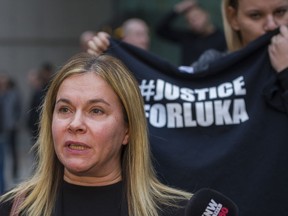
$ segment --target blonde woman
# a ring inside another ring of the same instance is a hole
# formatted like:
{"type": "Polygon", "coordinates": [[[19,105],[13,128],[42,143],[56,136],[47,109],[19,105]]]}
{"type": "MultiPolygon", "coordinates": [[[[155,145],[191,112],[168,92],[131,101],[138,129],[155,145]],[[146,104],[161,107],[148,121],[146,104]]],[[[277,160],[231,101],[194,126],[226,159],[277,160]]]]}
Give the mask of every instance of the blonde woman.
{"type": "Polygon", "coordinates": [[[74,57],[56,74],[51,83],[43,104],[41,117],[39,137],[37,143],[39,158],[38,167],[31,179],[12,190],[1,197],[0,216],[8,216],[12,211],[23,215],[36,216],[43,215],[47,216],[54,215],[68,216],[79,215],[123,216],[128,215],[132,216],[184,215],[184,208],[191,194],[165,186],[158,181],[151,163],[146,121],[142,99],[137,82],[124,65],[116,58],[106,55],[101,55],[97,57],[87,54],[79,54],[74,57]]]}
{"type": "Polygon", "coordinates": [[[228,49],[227,53],[222,53],[215,50],[209,50],[203,54],[196,62],[192,63],[192,66],[195,72],[200,71],[209,67],[209,64],[230,52],[236,51],[246,46],[251,42],[263,35],[280,27],[280,33],[272,38],[269,48],[269,55],[272,64],[277,73],[283,72],[287,73],[288,63],[288,27],[287,29],[288,21],[288,1],[286,0],[222,0],[222,12],[224,31],[228,49]]]}
{"type": "Polygon", "coordinates": [[[223,20],[226,39],[229,51],[235,51],[244,47],[254,40],[268,32],[276,29],[280,27],[280,33],[272,38],[269,50],[270,59],[274,68],[277,72],[281,72],[288,67],[288,27],[287,29],[288,21],[288,0],[222,0],[222,6],[223,20]]]}

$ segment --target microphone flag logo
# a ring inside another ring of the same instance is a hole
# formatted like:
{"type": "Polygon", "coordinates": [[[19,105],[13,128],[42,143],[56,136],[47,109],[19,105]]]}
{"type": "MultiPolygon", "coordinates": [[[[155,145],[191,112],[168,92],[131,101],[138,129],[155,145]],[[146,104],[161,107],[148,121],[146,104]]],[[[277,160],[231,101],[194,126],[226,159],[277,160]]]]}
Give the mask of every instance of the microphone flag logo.
{"type": "Polygon", "coordinates": [[[221,203],[217,203],[214,199],[211,199],[205,210],[205,212],[201,215],[204,216],[225,216],[227,215],[229,211],[228,208],[224,207],[223,206],[221,203]]]}

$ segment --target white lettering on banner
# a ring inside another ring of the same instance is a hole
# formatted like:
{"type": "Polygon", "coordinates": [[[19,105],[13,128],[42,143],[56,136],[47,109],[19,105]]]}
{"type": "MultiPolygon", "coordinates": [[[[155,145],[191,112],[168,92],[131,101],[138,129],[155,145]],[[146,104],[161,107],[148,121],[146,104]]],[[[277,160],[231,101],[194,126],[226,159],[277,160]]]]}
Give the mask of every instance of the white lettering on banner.
{"type": "Polygon", "coordinates": [[[180,87],[171,84],[159,79],[156,82],[156,87],[155,85],[155,81],[151,79],[148,83],[147,80],[142,80],[142,82],[139,86],[143,97],[146,102],[153,100],[156,101],[160,101],[164,99],[174,101],[172,100],[182,99],[183,101],[187,101],[192,102],[220,98],[225,98],[229,97],[233,95],[237,96],[246,95],[245,83],[242,76],[235,79],[231,82],[222,83],[218,86],[214,87],[199,89],[180,88],[180,87]]]}
{"type": "Polygon", "coordinates": [[[177,86],[159,79],[155,83],[155,80],[143,80],[139,86],[145,102],[145,112],[149,123],[154,127],[161,128],[165,127],[170,128],[197,127],[197,126],[206,127],[214,125],[220,126],[223,125],[228,125],[239,124],[248,120],[249,118],[246,109],[246,104],[244,98],[240,98],[246,95],[246,92],[244,78],[241,76],[229,82],[226,82],[214,87],[199,89],[181,88],[177,86]]]}

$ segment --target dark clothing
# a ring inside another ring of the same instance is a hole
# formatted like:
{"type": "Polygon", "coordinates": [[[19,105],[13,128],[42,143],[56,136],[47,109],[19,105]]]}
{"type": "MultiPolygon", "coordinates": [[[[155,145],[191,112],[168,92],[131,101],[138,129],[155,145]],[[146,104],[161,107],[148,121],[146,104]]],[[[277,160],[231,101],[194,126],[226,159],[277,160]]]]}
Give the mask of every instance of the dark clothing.
{"type": "Polygon", "coordinates": [[[188,29],[174,27],[174,23],[179,16],[179,14],[173,11],[169,12],[159,24],[156,29],[157,34],[163,38],[175,43],[179,44],[181,52],[181,60],[180,65],[191,65],[192,62],[196,61],[203,52],[209,49],[214,49],[220,51],[226,51],[227,47],[226,46],[226,42],[225,37],[223,31],[218,28],[211,34],[207,36],[200,35],[188,29]]]}
{"type": "Polygon", "coordinates": [[[0,215],[3,216],[9,216],[10,214],[10,212],[12,207],[12,203],[11,201],[7,201],[9,202],[0,203],[0,215]]]}
{"type": "MultiPolygon", "coordinates": [[[[112,185],[95,187],[91,187],[75,185],[64,182],[62,187],[58,195],[53,216],[92,216],[96,215],[105,216],[128,216],[128,208],[127,201],[124,195],[123,190],[123,186],[122,182],[117,183],[112,185]]],[[[170,207],[166,207],[158,216],[184,216],[185,206],[187,202],[182,202],[181,207],[183,204],[183,208],[177,209],[170,207]]],[[[7,202],[0,205],[0,216],[9,216],[10,211],[12,206],[11,202],[7,202]]]]}
{"type": "Polygon", "coordinates": [[[0,195],[4,193],[5,188],[4,177],[4,143],[5,145],[4,136],[4,124],[3,120],[4,112],[4,96],[3,96],[0,91],[0,195]]]}
{"type": "Polygon", "coordinates": [[[229,197],[238,205],[241,216],[259,215],[263,216],[280,215],[287,215],[288,209],[287,201],[288,187],[288,154],[288,71],[277,74],[273,68],[269,59],[268,48],[272,37],[280,31],[275,31],[266,34],[249,44],[243,49],[226,55],[211,63],[206,69],[194,74],[180,73],[177,67],[155,55],[135,48],[128,44],[111,42],[110,53],[121,59],[137,78],[144,101],[150,136],[149,139],[157,173],[165,183],[192,192],[204,187],[214,189],[229,197]]]}
{"type": "Polygon", "coordinates": [[[3,96],[0,91],[0,196],[4,191],[4,133],[3,135],[4,129],[4,124],[3,120],[4,110],[3,105],[4,101],[3,96]]]}
{"type": "Polygon", "coordinates": [[[222,52],[212,49],[210,49],[206,51],[201,55],[200,56],[198,60],[192,63],[191,67],[193,68],[193,72],[195,73],[206,70],[208,69],[210,64],[224,56],[228,54],[226,52],[222,52]]]}
{"type": "Polygon", "coordinates": [[[4,130],[4,124],[3,120],[4,116],[3,118],[4,114],[4,96],[0,91],[0,134],[2,134],[4,130]]]}
{"type": "Polygon", "coordinates": [[[11,159],[12,165],[12,176],[17,179],[18,171],[18,148],[17,143],[18,145],[19,122],[21,115],[22,107],[21,100],[21,96],[19,91],[16,87],[12,87],[5,91],[4,96],[3,113],[4,115],[2,119],[1,119],[4,125],[5,144],[10,154],[8,155],[12,160],[11,159]]]}
{"type": "MultiPolygon", "coordinates": [[[[274,82],[272,82],[265,88],[263,92],[263,96],[265,97],[267,103],[275,109],[282,112],[288,112],[288,98],[287,100],[288,94],[288,68],[285,68],[284,70],[279,73],[276,74],[276,78],[274,82]]],[[[220,52],[215,50],[208,50],[202,54],[198,60],[191,65],[193,72],[194,73],[198,73],[202,71],[209,70],[213,62],[217,61],[228,54],[228,53],[224,52],[220,52]]]]}
{"type": "Polygon", "coordinates": [[[2,139],[0,134],[0,196],[1,195],[3,194],[5,189],[4,174],[4,146],[3,148],[4,143],[1,139],[2,139]]]}
{"type": "Polygon", "coordinates": [[[38,136],[39,128],[38,128],[40,117],[40,109],[44,98],[46,93],[46,85],[43,85],[45,86],[39,89],[36,89],[33,93],[30,103],[29,108],[29,112],[27,121],[27,125],[29,129],[32,136],[33,145],[36,140],[38,136]]]}
{"type": "Polygon", "coordinates": [[[123,204],[122,201],[124,199],[122,190],[122,183],[120,182],[116,184],[106,186],[96,187],[88,187],[69,184],[64,182],[63,186],[63,190],[62,211],[61,216],[87,216],[91,215],[112,216],[126,216],[120,212],[125,212],[125,210],[121,208],[127,208],[127,205],[123,204]]]}
{"type": "Polygon", "coordinates": [[[3,136],[4,128],[3,116],[4,114],[4,101],[3,96],[0,91],[0,196],[4,191],[4,134],[3,136]]]}

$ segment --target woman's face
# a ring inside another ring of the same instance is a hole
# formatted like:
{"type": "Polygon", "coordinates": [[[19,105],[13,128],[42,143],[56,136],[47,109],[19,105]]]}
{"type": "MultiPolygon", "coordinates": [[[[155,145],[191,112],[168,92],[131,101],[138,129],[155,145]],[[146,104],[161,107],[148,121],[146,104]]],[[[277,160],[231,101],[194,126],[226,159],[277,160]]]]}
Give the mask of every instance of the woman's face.
{"type": "Polygon", "coordinates": [[[52,129],[53,138],[55,151],[60,161],[65,167],[64,174],[69,176],[101,177],[110,176],[116,173],[121,173],[121,148],[128,143],[128,127],[124,120],[123,109],[118,97],[109,85],[101,78],[94,73],[90,72],[84,74],[68,77],[61,85],[57,94],[55,107],[53,112],[52,129]]]}
{"type": "Polygon", "coordinates": [[[288,0],[238,0],[238,10],[231,7],[228,8],[228,19],[233,30],[238,31],[242,37],[243,47],[260,36],[266,33],[275,29],[281,25],[288,25],[288,0]]]}

